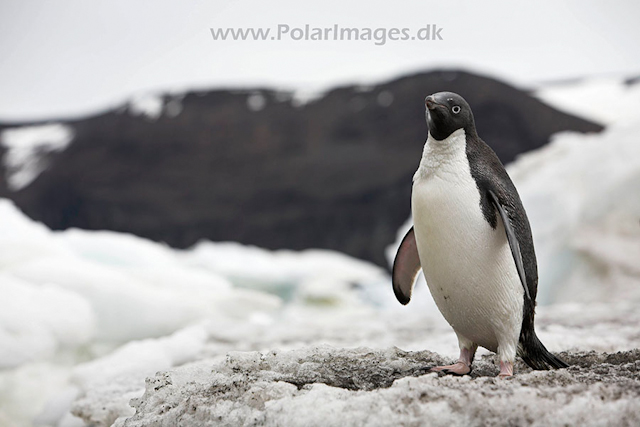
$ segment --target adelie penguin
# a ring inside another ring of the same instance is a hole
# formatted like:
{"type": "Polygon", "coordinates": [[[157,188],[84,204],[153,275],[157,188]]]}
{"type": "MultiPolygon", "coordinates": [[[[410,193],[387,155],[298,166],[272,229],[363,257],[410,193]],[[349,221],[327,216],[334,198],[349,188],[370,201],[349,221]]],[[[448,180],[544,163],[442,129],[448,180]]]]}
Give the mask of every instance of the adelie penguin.
{"type": "Polygon", "coordinates": [[[393,268],[393,288],[396,296],[403,305],[409,303],[415,278],[422,267],[430,291],[439,309],[456,333],[460,350],[459,361],[452,365],[435,367],[431,370],[460,375],[469,374],[476,349],[480,346],[497,353],[500,364],[500,377],[511,377],[516,354],[534,369],[562,368],[569,366],[548,351],[538,338],[534,329],[534,313],[538,279],[537,265],[529,222],[516,189],[496,154],[477,134],[472,112],[467,102],[459,95],[449,92],[440,92],[425,98],[426,112],[429,132],[419,167],[414,176],[411,202],[414,225],[404,238],[396,255],[393,268]]]}

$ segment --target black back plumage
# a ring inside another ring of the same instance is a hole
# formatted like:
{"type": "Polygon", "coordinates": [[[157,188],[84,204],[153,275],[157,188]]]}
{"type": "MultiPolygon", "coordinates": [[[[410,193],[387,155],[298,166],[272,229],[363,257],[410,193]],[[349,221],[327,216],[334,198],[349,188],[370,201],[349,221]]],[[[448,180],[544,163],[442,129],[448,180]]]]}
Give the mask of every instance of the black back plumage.
{"type": "Polygon", "coordinates": [[[534,247],[530,225],[519,195],[504,167],[493,150],[476,135],[469,135],[467,139],[466,151],[472,176],[476,182],[480,193],[480,206],[487,222],[495,229],[498,223],[498,215],[496,208],[490,200],[489,191],[493,191],[506,212],[519,244],[525,275],[525,280],[530,298],[524,297],[522,329],[520,333],[518,353],[531,368],[536,369],[562,368],[568,366],[565,362],[550,353],[537,337],[534,327],[535,310],[538,280],[537,262],[534,247]]]}

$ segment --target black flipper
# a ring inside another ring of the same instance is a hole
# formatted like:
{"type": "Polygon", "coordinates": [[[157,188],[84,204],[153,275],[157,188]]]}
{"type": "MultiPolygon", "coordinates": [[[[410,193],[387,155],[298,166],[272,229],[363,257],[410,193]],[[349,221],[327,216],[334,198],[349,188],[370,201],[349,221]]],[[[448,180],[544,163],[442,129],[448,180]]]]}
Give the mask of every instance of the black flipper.
{"type": "Polygon", "coordinates": [[[503,222],[511,252],[514,259],[518,274],[527,299],[531,301],[531,296],[527,284],[526,276],[519,244],[514,230],[508,215],[504,208],[500,203],[496,195],[492,190],[488,190],[489,197],[491,201],[497,209],[503,222]]]}
{"type": "Polygon", "coordinates": [[[488,194],[489,200],[497,209],[501,217],[520,280],[525,292],[524,305],[524,313],[523,324],[521,329],[520,342],[518,353],[526,364],[532,368],[538,370],[546,370],[550,367],[558,369],[568,367],[568,364],[549,352],[536,335],[533,325],[535,302],[531,297],[528,286],[520,246],[513,226],[507,212],[500,202],[495,193],[489,189],[488,194]]]}
{"type": "Polygon", "coordinates": [[[472,177],[476,180],[481,197],[480,206],[487,221],[494,230],[498,226],[497,212],[502,220],[521,284],[524,288],[523,320],[519,339],[518,354],[532,369],[566,368],[566,363],[549,352],[539,339],[534,328],[534,322],[538,280],[537,264],[530,226],[524,208],[514,185],[496,154],[476,135],[467,136],[467,156],[470,165],[472,177]]]}
{"type": "Polygon", "coordinates": [[[393,288],[395,295],[399,302],[405,305],[410,301],[415,279],[421,268],[413,226],[404,237],[395,257],[393,268],[392,277],[393,288]]]}
{"type": "MultiPolygon", "coordinates": [[[[539,339],[534,328],[535,302],[535,293],[533,299],[528,286],[533,283],[533,292],[537,291],[537,275],[532,278],[528,278],[525,272],[521,249],[518,240],[516,231],[506,209],[492,190],[488,188],[487,192],[490,203],[495,206],[502,220],[510,247],[511,251],[525,295],[523,309],[523,322],[519,339],[518,355],[520,355],[525,363],[532,368],[538,370],[546,370],[550,368],[565,368],[569,365],[549,352],[539,339]]],[[[535,274],[536,270],[530,269],[535,274]]]]}

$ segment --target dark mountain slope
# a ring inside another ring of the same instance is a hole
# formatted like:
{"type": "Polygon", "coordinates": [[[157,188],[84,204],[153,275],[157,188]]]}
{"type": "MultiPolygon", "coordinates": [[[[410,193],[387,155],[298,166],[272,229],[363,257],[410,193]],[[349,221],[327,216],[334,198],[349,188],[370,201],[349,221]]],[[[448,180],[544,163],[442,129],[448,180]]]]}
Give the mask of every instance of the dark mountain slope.
{"type": "Polygon", "coordinates": [[[599,125],[562,113],[538,101],[526,92],[492,79],[460,71],[435,71],[405,77],[369,88],[341,87],[306,105],[297,106],[289,94],[263,89],[237,91],[220,90],[165,97],[165,111],[180,112],[176,115],[163,114],[156,120],[133,114],[125,107],[96,116],[65,122],[75,129],[75,140],[66,150],[49,159],[51,166],[30,185],[15,194],[0,189],[30,216],[55,229],[75,227],[129,232],[178,247],[187,247],[202,239],[221,241],[231,240],[271,248],[330,248],[386,266],[383,249],[394,240],[397,229],[410,215],[411,178],[418,164],[427,133],[423,102],[425,95],[444,90],[461,93],[474,109],[479,133],[507,163],[518,154],[545,145],[553,133],[565,130],[592,132],[602,130],[599,125]]]}

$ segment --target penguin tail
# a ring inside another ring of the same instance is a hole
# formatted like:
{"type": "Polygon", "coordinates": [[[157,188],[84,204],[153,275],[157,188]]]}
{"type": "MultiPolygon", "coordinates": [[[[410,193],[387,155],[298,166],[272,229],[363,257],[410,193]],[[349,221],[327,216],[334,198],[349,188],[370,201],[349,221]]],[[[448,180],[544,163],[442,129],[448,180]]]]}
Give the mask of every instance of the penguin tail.
{"type": "Polygon", "coordinates": [[[519,353],[524,362],[533,369],[538,370],[544,370],[565,368],[569,366],[568,364],[556,356],[549,352],[539,339],[532,328],[529,333],[522,333],[520,339],[519,353]]]}

